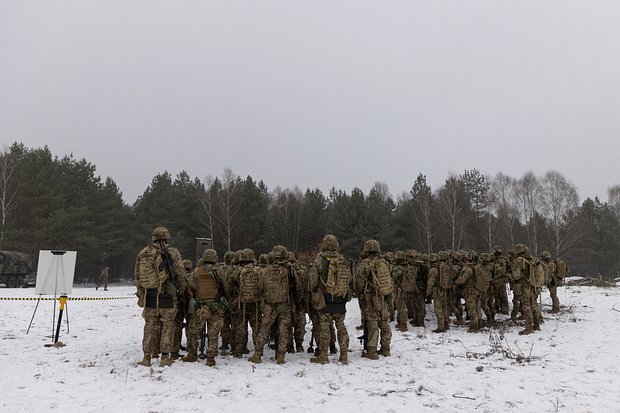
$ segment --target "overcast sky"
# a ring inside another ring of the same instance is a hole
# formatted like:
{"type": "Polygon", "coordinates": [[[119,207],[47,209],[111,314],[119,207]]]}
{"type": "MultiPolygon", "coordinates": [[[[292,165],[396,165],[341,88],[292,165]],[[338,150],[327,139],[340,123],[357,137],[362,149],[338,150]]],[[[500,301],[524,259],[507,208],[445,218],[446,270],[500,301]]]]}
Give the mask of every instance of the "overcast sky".
{"type": "Polygon", "coordinates": [[[97,174],[114,178],[128,203],[133,203],[158,173],[168,170],[174,176],[184,168],[193,178],[220,175],[227,166],[237,174],[264,180],[271,190],[274,186],[328,189],[332,186],[349,191],[357,185],[367,193],[376,180],[387,183],[393,196],[410,189],[418,173],[424,173],[435,190],[450,173],[475,168],[491,176],[500,171],[517,178],[532,169],[538,176],[551,169],[558,170],[577,186],[581,198],[598,195],[605,201],[607,187],[620,182],[620,3],[616,1],[290,1],[113,1],[0,1],[0,143],[4,146],[18,140],[30,148],[48,145],[55,155],[73,154],[97,165],[97,174]]]}

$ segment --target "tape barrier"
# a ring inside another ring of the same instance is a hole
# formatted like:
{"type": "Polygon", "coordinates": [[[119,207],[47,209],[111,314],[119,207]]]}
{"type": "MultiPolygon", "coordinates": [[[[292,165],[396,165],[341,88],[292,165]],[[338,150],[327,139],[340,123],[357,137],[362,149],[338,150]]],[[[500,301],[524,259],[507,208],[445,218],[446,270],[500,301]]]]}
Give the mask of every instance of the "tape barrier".
{"type": "MultiPolygon", "coordinates": [[[[134,299],[138,298],[134,295],[130,296],[114,297],[68,297],[67,300],[72,301],[98,301],[111,300],[134,299]]],[[[46,301],[60,300],[60,297],[52,298],[45,297],[37,298],[29,298],[7,297],[0,297],[0,301],[39,301],[37,300],[46,301]]]]}

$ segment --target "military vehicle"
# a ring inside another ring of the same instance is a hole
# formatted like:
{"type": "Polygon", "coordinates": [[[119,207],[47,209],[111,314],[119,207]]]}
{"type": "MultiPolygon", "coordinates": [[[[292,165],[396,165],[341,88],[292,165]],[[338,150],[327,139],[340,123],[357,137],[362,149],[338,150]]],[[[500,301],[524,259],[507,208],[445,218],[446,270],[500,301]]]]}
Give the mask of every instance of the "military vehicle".
{"type": "Polygon", "coordinates": [[[0,284],[4,284],[7,288],[15,288],[25,286],[34,286],[36,279],[36,275],[35,260],[26,253],[10,251],[0,251],[0,284]]]}

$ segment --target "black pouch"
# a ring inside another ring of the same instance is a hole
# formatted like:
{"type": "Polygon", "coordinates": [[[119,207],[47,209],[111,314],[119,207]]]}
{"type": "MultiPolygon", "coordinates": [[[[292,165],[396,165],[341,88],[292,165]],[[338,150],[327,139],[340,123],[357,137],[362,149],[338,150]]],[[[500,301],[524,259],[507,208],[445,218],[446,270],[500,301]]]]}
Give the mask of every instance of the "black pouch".
{"type": "MultiPolygon", "coordinates": [[[[146,295],[146,299],[145,308],[157,308],[158,304],[157,291],[154,289],[148,289],[146,295]]],[[[173,297],[169,294],[163,293],[159,295],[159,308],[164,309],[173,308],[174,304],[173,297]]]]}
{"type": "Polygon", "coordinates": [[[324,294],[324,297],[326,306],[320,311],[323,313],[329,313],[342,314],[346,313],[346,309],[347,297],[335,297],[329,294],[324,294]]]}

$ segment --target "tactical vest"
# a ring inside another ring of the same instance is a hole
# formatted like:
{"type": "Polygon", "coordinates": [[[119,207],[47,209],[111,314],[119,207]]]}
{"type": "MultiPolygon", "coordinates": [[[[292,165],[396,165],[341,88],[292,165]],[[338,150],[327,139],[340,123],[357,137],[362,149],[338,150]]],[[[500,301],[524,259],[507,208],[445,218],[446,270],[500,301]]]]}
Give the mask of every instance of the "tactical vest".
{"type": "Polygon", "coordinates": [[[218,295],[219,291],[219,285],[218,281],[215,277],[214,268],[202,265],[196,269],[196,299],[200,301],[205,300],[211,300],[215,299],[218,295]]]}
{"type": "Polygon", "coordinates": [[[247,265],[240,268],[239,273],[239,300],[243,303],[255,303],[259,301],[259,292],[258,287],[260,271],[253,265],[247,265]]]}
{"type": "Polygon", "coordinates": [[[159,270],[162,259],[160,251],[154,245],[150,245],[146,247],[138,254],[136,266],[136,278],[141,288],[148,289],[158,289],[160,286],[160,280],[166,280],[166,275],[165,270],[159,270]]]}
{"type": "Polygon", "coordinates": [[[448,289],[452,288],[452,268],[448,264],[441,262],[438,267],[439,275],[439,286],[443,289],[448,289]]]}
{"type": "Polygon", "coordinates": [[[417,278],[419,267],[413,265],[409,265],[404,267],[404,271],[402,277],[400,288],[406,292],[414,292],[418,291],[417,278]]]}

